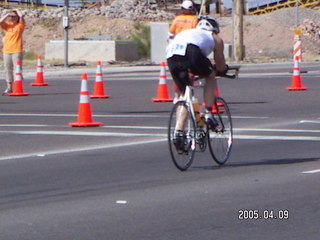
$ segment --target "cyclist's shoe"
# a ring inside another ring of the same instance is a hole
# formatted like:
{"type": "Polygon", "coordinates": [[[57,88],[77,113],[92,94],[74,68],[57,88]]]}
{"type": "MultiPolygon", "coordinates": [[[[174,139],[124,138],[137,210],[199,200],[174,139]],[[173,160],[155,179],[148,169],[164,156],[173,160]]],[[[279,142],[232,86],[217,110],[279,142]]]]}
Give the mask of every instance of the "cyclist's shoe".
{"type": "Polygon", "coordinates": [[[12,90],[8,88],[2,93],[3,96],[9,94],[7,93],[12,93],[12,90]]]}
{"type": "Polygon", "coordinates": [[[218,124],[217,120],[213,117],[212,113],[208,111],[206,111],[205,116],[205,121],[207,125],[209,128],[210,129],[213,131],[215,131],[218,125],[218,124]]]}
{"type": "Polygon", "coordinates": [[[177,130],[174,135],[173,142],[173,143],[175,146],[178,153],[181,154],[184,152],[185,148],[185,135],[183,131],[179,130],[177,130]]]}

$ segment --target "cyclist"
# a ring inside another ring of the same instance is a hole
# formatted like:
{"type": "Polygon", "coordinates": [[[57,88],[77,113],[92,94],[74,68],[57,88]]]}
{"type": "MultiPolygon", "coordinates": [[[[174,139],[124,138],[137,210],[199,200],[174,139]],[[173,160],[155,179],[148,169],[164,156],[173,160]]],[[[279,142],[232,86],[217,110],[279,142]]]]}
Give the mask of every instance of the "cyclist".
{"type": "Polygon", "coordinates": [[[194,10],[193,2],[189,0],[185,0],[181,5],[181,14],[175,17],[172,23],[169,28],[168,37],[170,40],[174,38],[177,34],[184,30],[196,27],[198,22],[198,18],[196,15],[195,8],[194,10]]]}
{"type": "MultiPolygon", "coordinates": [[[[212,109],[215,99],[214,93],[217,86],[216,80],[216,76],[224,76],[228,70],[228,65],[226,64],[223,52],[224,48],[224,42],[219,36],[220,29],[218,21],[209,16],[203,16],[200,20],[195,29],[191,29],[185,30],[178,34],[167,47],[166,56],[169,69],[175,83],[178,87],[178,96],[183,96],[186,86],[194,84],[190,82],[189,73],[205,78],[205,83],[203,95],[206,109],[205,116],[205,120],[210,128],[214,130],[217,125],[217,121],[213,118],[212,109]],[[212,51],[214,54],[214,60],[215,64],[213,64],[207,57],[212,51]]],[[[186,115],[182,113],[176,127],[176,137],[175,144],[178,151],[184,148],[184,137],[183,128],[186,115]]]]}

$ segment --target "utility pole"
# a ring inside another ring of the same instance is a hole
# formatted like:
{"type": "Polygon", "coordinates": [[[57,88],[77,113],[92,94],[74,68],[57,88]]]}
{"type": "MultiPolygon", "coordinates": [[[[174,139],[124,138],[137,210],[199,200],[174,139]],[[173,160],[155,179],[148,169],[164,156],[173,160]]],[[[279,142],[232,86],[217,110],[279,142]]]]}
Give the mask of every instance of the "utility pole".
{"type": "Polygon", "coordinates": [[[234,60],[239,61],[243,60],[244,58],[243,34],[243,18],[244,4],[244,0],[233,0],[232,14],[233,18],[233,54],[234,60]]]}
{"type": "Polygon", "coordinates": [[[200,11],[199,12],[199,16],[206,15],[206,0],[202,0],[201,3],[200,11]]]}
{"type": "Polygon", "coordinates": [[[64,15],[62,20],[62,24],[64,29],[64,65],[65,67],[69,67],[68,60],[68,35],[69,23],[68,10],[69,4],[69,0],[65,0],[64,3],[64,15]]]}

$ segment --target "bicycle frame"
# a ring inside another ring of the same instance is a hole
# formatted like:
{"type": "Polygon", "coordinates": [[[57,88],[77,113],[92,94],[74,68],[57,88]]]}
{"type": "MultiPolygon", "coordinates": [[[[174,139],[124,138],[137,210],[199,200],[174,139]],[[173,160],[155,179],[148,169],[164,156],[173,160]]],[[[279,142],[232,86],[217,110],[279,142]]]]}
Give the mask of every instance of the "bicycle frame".
{"type": "Polygon", "coordinates": [[[192,97],[194,96],[193,91],[193,87],[191,86],[186,86],[185,92],[184,95],[183,95],[179,98],[178,99],[174,99],[174,103],[173,101],[174,105],[175,103],[180,101],[184,101],[188,107],[189,107],[191,111],[192,117],[195,121],[196,117],[195,119],[195,114],[192,101],[192,97]]]}

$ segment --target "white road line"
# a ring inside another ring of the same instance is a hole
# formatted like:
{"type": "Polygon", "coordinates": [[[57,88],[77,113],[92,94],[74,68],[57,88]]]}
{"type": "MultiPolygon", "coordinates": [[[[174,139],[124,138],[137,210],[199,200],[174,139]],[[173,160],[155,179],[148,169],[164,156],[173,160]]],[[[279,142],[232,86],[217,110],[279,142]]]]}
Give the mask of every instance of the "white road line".
{"type": "Polygon", "coordinates": [[[246,131],[263,132],[282,132],[305,133],[320,133],[320,130],[315,130],[297,129],[279,129],[261,128],[235,128],[232,130],[237,131],[246,131]]]}
{"type": "Polygon", "coordinates": [[[70,117],[77,116],[77,114],[49,114],[51,113],[43,114],[26,113],[0,113],[0,116],[24,116],[31,117],[29,116],[34,117],[70,117]]]}
{"type": "Polygon", "coordinates": [[[55,125],[36,124],[0,124],[0,127],[48,127],[52,126],[51,127],[55,125]]]}
{"type": "Polygon", "coordinates": [[[37,156],[39,157],[43,157],[47,155],[62,154],[67,153],[71,153],[85,151],[89,151],[102,149],[106,149],[124,147],[136,145],[146,144],[150,144],[165,141],[168,139],[164,138],[162,139],[150,140],[138,141],[127,143],[122,143],[124,142],[113,144],[107,144],[98,146],[90,147],[83,147],[75,148],[61,149],[53,151],[48,151],[33,153],[24,154],[7,156],[3,157],[0,157],[0,161],[2,161],[14,159],[18,159],[37,156]]]}
{"type": "Polygon", "coordinates": [[[301,173],[311,174],[316,173],[320,173],[320,169],[314,169],[316,170],[304,171],[301,173]]]}
{"type": "Polygon", "coordinates": [[[320,135],[319,137],[305,136],[271,136],[253,135],[234,135],[234,139],[251,140],[275,140],[279,141],[281,140],[285,141],[289,140],[296,141],[320,141],[320,135]]]}
{"type": "MultiPolygon", "coordinates": [[[[71,131],[0,131],[0,134],[11,134],[34,135],[47,135],[80,136],[105,137],[165,137],[168,135],[165,133],[139,133],[117,132],[93,132],[71,131]]],[[[235,134],[233,139],[252,140],[273,140],[282,141],[286,140],[299,141],[320,141],[320,137],[306,136],[284,136],[274,135],[270,136],[256,135],[247,135],[235,134]]]]}
{"type": "MultiPolygon", "coordinates": [[[[320,133],[320,130],[316,129],[312,130],[304,129],[285,129],[265,128],[233,128],[234,132],[279,132],[300,133],[320,133]]],[[[157,130],[167,130],[167,126],[137,126],[117,125],[104,125],[106,126],[101,126],[101,128],[110,129],[126,129],[157,130]]],[[[70,128],[69,127],[66,123],[66,125],[59,125],[39,124],[0,124],[0,127],[24,127],[28,128],[37,127],[43,128],[44,127],[61,127],[65,128],[66,127],[70,128]]],[[[4,132],[6,131],[1,131],[4,132]]]]}
{"type": "Polygon", "coordinates": [[[102,128],[115,129],[139,129],[156,130],[167,130],[168,128],[168,127],[152,126],[102,126],[102,128]]]}
{"type": "MultiPolygon", "coordinates": [[[[169,118],[169,113],[167,114],[151,114],[153,115],[147,114],[131,114],[127,113],[129,114],[96,114],[92,115],[95,117],[106,118],[139,118],[143,117],[148,118],[160,117],[169,118]]],[[[13,116],[40,117],[75,117],[77,116],[76,112],[75,114],[62,114],[64,113],[58,114],[53,114],[49,113],[45,114],[27,113],[0,113],[0,116],[9,116],[7,117],[13,116]]],[[[237,119],[267,119],[270,117],[266,117],[246,116],[232,116],[232,118],[237,119]]]]}
{"type": "Polygon", "coordinates": [[[91,132],[71,131],[0,131],[0,135],[1,133],[8,134],[12,134],[33,135],[55,135],[76,136],[89,136],[98,137],[96,136],[103,137],[147,137],[151,136],[158,137],[163,137],[167,136],[166,134],[148,133],[134,133],[114,132],[91,132]]]}
{"type": "Polygon", "coordinates": [[[301,120],[300,123],[311,123],[320,124],[320,121],[310,120],[301,120]]]}
{"type": "Polygon", "coordinates": [[[263,117],[253,116],[236,116],[232,115],[232,119],[268,119],[271,117],[265,117],[261,116],[263,117]]]}
{"type": "MultiPolygon", "coordinates": [[[[96,114],[92,115],[95,117],[106,118],[139,118],[143,117],[147,118],[164,117],[168,117],[170,116],[164,115],[160,115],[152,114],[154,115],[146,114],[107,114],[103,115],[96,114]]],[[[0,113],[0,116],[10,116],[37,117],[75,117],[78,115],[76,114],[40,114],[20,113],[0,113]]]]}

